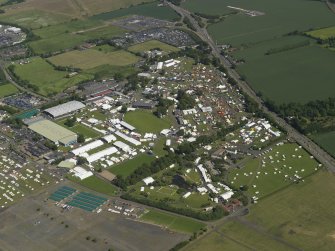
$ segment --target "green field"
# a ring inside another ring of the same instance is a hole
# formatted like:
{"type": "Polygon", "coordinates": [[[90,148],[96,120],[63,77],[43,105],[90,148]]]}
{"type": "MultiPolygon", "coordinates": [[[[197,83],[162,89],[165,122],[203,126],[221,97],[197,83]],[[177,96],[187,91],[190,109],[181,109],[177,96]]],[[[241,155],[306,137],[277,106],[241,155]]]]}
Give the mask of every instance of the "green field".
{"type": "Polygon", "coordinates": [[[325,171],[321,171],[310,177],[306,178],[305,182],[290,187],[264,199],[259,204],[255,205],[250,208],[250,214],[241,220],[230,221],[221,225],[218,231],[212,232],[204,238],[198,240],[190,244],[185,250],[190,251],[211,250],[261,250],[268,251],[270,246],[272,251],[291,250],[304,250],[308,251],[321,250],[329,251],[333,250],[335,241],[334,237],[335,231],[333,224],[335,217],[334,207],[335,201],[333,194],[335,191],[335,176],[325,171]]]}
{"type": "Polygon", "coordinates": [[[330,27],[322,29],[312,31],[305,33],[315,38],[319,38],[323,40],[327,39],[331,37],[335,37],[335,26],[331,26],[333,27],[330,27]]]}
{"type": "Polygon", "coordinates": [[[159,133],[161,130],[169,128],[172,124],[170,120],[167,118],[160,119],[153,115],[150,111],[141,110],[137,110],[135,111],[127,112],[125,115],[124,120],[128,123],[135,127],[137,131],[141,133],[145,133],[149,132],[154,133],[159,133]]]}
{"type": "Polygon", "coordinates": [[[9,83],[8,84],[4,84],[0,85],[0,98],[12,95],[18,93],[19,91],[15,86],[9,83]]]}
{"type": "Polygon", "coordinates": [[[312,139],[319,145],[323,148],[329,153],[333,156],[335,157],[335,133],[334,131],[332,132],[322,133],[314,135],[311,136],[312,139]]]}
{"type": "Polygon", "coordinates": [[[67,78],[68,72],[55,70],[54,68],[43,59],[38,57],[34,57],[36,58],[31,58],[29,63],[21,65],[17,64],[16,63],[14,71],[16,75],[20,77],[20,79],[28,81],[31,84],[38,88],[37,92],[41,94],[46,96],[51,94],[58,93],[83,81],[92,79],[93,76],[88,74],[78,74],[74,76],[67,78]]]}
{"type": "Polygon", "coordinates": [[[6,12],[5,14],[0,14],[0,21],[5,21],[3,22],[17,24],[23,27],[34,29],[40,28],[45,26],[58,24],[64,22],[70,21],[72,17],[66,16],[68,15],[59,14],[32,9],[24,9],[26,10],[14,11],[16,10],[6,12]]]}
{"type": "Polygon", "coordinates": [[[124,30],[118,27],[107,25],[102,22],[91,20],[87,20],[83,21],[74,21],[63,24],[42,28],[43,29],[34,30],[34,33],[42,39],[34,41],[29,43],[29,45],[35,53],[40,54],[51,53],[65,50],[66,49],[71,49],[89,40],[101,38],[103,39],[110,38],[123,34],[124,30]]]}
{"type": "Polygon", "coordinates": [[[191,233],[198,232],[200,229],[205,227],[205,224],[185,217],[170,214],[156,210],[150,210],[150,211],[144,214],[140,219],[144,221],[159,225],[165,228],[175,231],[187,233],[191,233]]]}
{"type": "Polygon", "coordinates": [[[269,55],[264,55],[264,48],[280,48],[280,46],[271,46],[256,46],[239,52],[238,57],[246,59],[246,63],[242,64],[237,67],[238,72],[244,77],[254,90],[260,92],[266,97],[278,103],[296,102],[300,102],[304,103],[312,100],[321,99],[325,99],[333,95],[333,80],[335,77],[335,72],[333,68],[333,63],[335,60],[335,54],[329,50],[315,45],[307,46],[269,55]]]}
{"type": "Polygon", "coordinates": [[[149,163],[155,159],[153,157],[148,155],[149,154],[141,154],[130,160],[127,160],[121,163],[110,168],[109,171],[116,175],[120,175],[123,177],[127,177],[132,174],[135,170],[143,164],[148,163],[149,163]]]}
{"type": "Polygon", "coordinates": [[[178,51],[179,49],[175,47],[161,42],[156,40],[151,40],[149,41],[131,46],[128,49],[129,51],[137,53],[138,52],[143,52],[158,48],[164,52],[169,53],[178,51]]]}
{"type": "Polygon", "coordinates": [[[76,50],[57,55],[47,59],[53,64],[60,66],[69,66],[85,70],[94,68],[102,65],[121,66],[125,66],[133,64],[138,61],[138,57],[128,52],[121,50],[116,51],[112,52],[105,52],[97,50],[91,49],[80,51],[76,50]]]}
{"type": "Polygon", "coordinates": [[[318,168],[318,163],[313,159],[310,156],[304,149],[299,148],[297,144],[285,144],[283,145],[274,146],[271,151],[258,158],[247,161],[241,169],[234,169],[229,172],[228,179],[232,186],[239,187],[245,185],[249,186],[247,193],[249,195],[261,198],[277,191],[293,183],[295,174],[303,178],[315,172],[318,168]]]}
{"type": "Polygon", "coordinates": [[[155,18],[167,20],[172,21],[178,20],[179,16],[171,9],[169,7],[159,6],[157,1],[156,1],[152,3],[143,4],[123,9],[120,9],[115,11],[103,13],[92,17],[92,19],[97,20],[108,20],[125,16],[132,15],[138,15],[147,16],[155,18]]]}
{"type": "MultiPolygon", "coordinates": [[[[253,17],[241,13],[229,16],[220,22],[209,26],[209,32],[218,43],[228,43],[234,46],[239,46],[243,44],[251,44],[275,38],[296,30],[303,31],[325,27],[335,24],[335,16],[329,9],[326,4],[320,1],[288,0],[256,0],[252,1],[244,0],[226,0],[224,4],[251,10],[256,10],[265,13],[265,15],[253,17]],[[290,6],[289,10],[286,6],[290,6]]],[[[202,5],[210,5],[206,0],[202,5]]]]}
{"type": "MultiPolygon", "coordinates": [[[[230,5],[226,2],[228,1],[216,0],[205,0],[207,1],[201,0],[187,0],[182,2],[182,7],[194,12],[212,15],[224,15],[229,14],[233,12],[234,11],[226,6],[230,5]]],[[[241,1],[234,1],[239,3],[241,1]]]]}
{"type": "Polygon", "coordinates": [[[79,123],[77,123],[72,127],[68,127],[64,124],[66,121],[66,119],[64,119],[60,121],[57,122],[62,126],[63,126],[72,131],[78,134],[80,134],[84,135],[85,139],[92,138],[94,138],[93,139],[101,136],[102,135],[98,132],[86,126],[79,123]]]}
{"type": "Polygon", "coordinates": [[[111,196],[115,196],[118,192],[118,188],[113,185],[102,180],[94,176],[89,177],[83,180],[79,180],[78,178],[72,176],[68,176],[68,178],[72,181],[77,183],[94,191],[105,194],[111,196]]]}

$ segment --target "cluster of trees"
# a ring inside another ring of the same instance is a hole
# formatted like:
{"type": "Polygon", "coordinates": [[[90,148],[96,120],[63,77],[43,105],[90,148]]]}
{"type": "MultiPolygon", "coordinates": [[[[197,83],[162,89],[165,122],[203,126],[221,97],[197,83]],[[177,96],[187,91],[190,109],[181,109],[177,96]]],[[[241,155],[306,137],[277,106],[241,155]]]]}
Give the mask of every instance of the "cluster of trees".
{"type": "Polygon", "coordinates": [[[296,103],[292,103],[277,105],[272,101],[268,100],[264,102],[270,110],[278,114],[289,122],[293,126],[298,130],[303,133],[312,133],[328,131],[335,129],[334,123],[328,123],[329,120],[327,118],[335,118],[335,98],[329,98],[325,100],[321,100],[311,101],[305,104],[296,103]]]}
{"type": "Polygon", "coordinates": [[[168,110],[169,108],[173,103],[173,101],[167,99],[159,98],[158,101],[158,103],[156,111],[154,111],[154,115],[155,115],[160,118],[163,116],[167,115],[168,110]]]}
{"type": "Polygon", "coordinates": [[[113,183],[123,189],[126,189],[129,185],[133,185],[145,178],[160,171],[174,163],[178,162],[179,156],[175,155],[177,154],[170,153],[168,155],[164,156],[153,161],[149,164],[146,163],[142,165],[138,168],[126,179],[121,176],[117,176],[117,179],[113,183]]]}
{"type": "Polygon", "coordinates": [[[178,106],[179,109],[183,110],[188,109],[192,109],[196,104],[196,103],[193,97],[185,92],[184,90],[179,90],[177,96],[177,100],[179,101],[178,106]]]}
{"type": "Polygon", "coordinates": [[[195,31],[196,31],[196,29],[188,17],[185,16],[183,19],[183,22],[190,30],[195,31]]]}
{"type": "Polygon", "coordinates": [[[68,127],[73,127],[75,125],[76,121],[76,117],[71,117],[73,118],[67,118],[67,119],[64,124],[65,125],[68,127]]]}
{"type": "Polygon", "coordinates": [[[212,210],[207,212],[201,211],[195,211],[189,208],[178,208],[173,206],[167,201],[163,199],[159,201],[156,201],[143,197],[134,196],[128,193],[125,194],[121,196],[123,199],[130,200],[143,204],[169,211],[190,217],[206,221],[212,220],[216,220],[221,218],[225,216],[229,213],[220,206],[215,206],[212,210]]]}

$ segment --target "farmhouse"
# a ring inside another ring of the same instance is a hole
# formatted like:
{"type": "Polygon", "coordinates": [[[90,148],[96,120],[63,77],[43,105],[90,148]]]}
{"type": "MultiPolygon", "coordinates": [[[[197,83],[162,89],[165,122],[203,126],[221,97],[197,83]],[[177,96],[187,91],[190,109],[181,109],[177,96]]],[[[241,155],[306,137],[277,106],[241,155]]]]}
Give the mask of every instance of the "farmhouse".
{"type": "Polygon", "coordinates": [[[46,114],[54,119],[66,116],[72,114],[77,111],[81,110],[81,109],[85,108],[85,105],[82,103],[78,101],[72,101],[65,103],[45,110],[44,109],[44,113],[46,113],[46,114]]]}
{"type": "Polygon", "coordinates": [[[61,144],[65,146],[69,146],[69,145],[77,143],[77,134],[53,122],[49,120],[44,119],[44,120],[37,121],[36,123],[30,124],[28,128],[33,131],[39,134],[45,138],[50,140],[57,144],[61,144]]]}

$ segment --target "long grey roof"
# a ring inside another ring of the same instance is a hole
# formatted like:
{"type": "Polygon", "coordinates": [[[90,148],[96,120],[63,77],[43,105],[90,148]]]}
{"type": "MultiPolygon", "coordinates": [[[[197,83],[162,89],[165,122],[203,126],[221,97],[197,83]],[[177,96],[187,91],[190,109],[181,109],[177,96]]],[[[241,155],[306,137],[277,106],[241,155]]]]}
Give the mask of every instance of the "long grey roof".
{"type": "Polygon", "coordinates": [[[85,104],[82,103],[78,101],[71,101],[66,103],[50,108],[45,110],[45,112],[53,116],[54,117],[58,117],[63,115],[68,114],[81,109],[85,107],[85,104]]]}

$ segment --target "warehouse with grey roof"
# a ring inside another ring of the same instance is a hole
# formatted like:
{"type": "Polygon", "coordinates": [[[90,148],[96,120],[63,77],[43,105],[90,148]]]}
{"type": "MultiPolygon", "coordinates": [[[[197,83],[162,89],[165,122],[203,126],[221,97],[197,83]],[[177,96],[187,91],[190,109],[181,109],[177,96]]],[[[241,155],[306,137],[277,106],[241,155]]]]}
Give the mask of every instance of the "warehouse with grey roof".
{"type": "Polygon", "coordinates": [[[58,105],[54,107],[49,108],[43,111],[47,114],[47,115],[55,119],[56,118],[58,118],[66,116],[85,108],[85,104],[82,103],[78,101],[71,101],[66,103],[58,105]]]}

